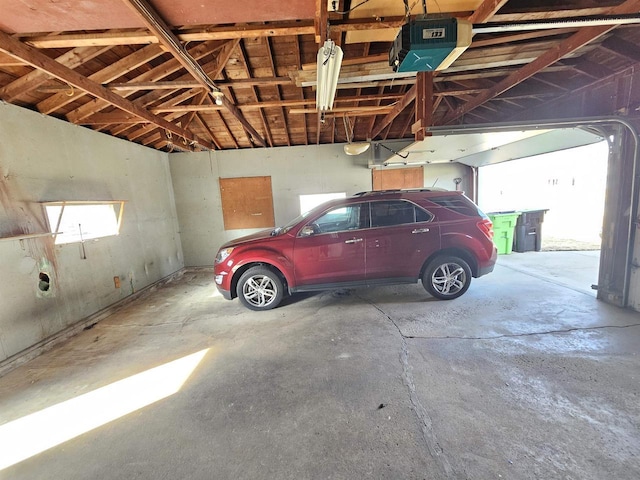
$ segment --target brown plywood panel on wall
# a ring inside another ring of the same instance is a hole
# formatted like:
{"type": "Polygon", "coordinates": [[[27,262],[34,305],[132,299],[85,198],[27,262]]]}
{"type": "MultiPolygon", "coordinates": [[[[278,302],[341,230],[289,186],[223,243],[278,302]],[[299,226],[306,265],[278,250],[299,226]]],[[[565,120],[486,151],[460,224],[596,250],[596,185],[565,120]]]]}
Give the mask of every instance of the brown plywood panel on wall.
{"type": "Polygon", "coordinates": [[[372,170],[372,181],[374,190],[383,190],[424,188],[424,171],[422,166],[416,167],[384,170],[382,169],[376,169],[372,170]]]}
{"type": "Polygon", "coordinates": [[[257,177],[219,178],[225,230],[275,227],[271,181],[270,175],[257,177]]]}

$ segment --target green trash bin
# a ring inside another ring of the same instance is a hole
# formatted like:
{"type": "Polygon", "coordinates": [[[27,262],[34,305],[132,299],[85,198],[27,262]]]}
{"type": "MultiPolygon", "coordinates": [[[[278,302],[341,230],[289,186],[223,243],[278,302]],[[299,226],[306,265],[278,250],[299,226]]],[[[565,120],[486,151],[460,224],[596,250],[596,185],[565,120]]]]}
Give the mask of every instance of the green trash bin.
{"type": "Polygon", "coordinates": [[[487,214],[493,224],[494,235],[493,240],[497,248],[498,254],[511,254],[513,247],[514,231],[517,220],[520,215],[520,212],[510,211],[512,212],[495,212],[487,214]]]}

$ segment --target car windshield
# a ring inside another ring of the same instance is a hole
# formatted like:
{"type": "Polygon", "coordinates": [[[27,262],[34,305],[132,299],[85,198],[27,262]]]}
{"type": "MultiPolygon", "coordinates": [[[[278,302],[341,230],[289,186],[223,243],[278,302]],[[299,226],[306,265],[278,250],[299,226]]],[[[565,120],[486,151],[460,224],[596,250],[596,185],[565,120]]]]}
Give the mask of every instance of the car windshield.
{"type": "Polygon", "coordinates": [[[281,227],[276,227],[271,234],[273,236],[285,234],[301,221],[308,216],[310,212],[307,212],[301,215],[300,215],[285,225],[281,227]]]}
{"type": "Polygon", "coordinates": [[[326,209],[328,204],[333,201],[329,201],[319,205],[295,218],[282,227],[278,227],[272,231],[271,235],[274,236],[286,234],[288,232],[295,226],[301,222],[312,214],[322,210],[326,209]]]}

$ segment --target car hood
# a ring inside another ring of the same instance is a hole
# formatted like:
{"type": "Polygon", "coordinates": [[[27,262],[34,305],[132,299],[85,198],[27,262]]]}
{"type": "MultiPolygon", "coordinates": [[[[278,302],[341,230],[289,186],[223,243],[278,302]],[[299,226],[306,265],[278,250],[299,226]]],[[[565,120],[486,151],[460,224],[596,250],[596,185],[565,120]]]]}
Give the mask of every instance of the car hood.
{"type": "Polygon", "coordinates": [[[246,243],[258,240],[264,240],[272,238],[271,234],[274,230],[273,228],[264,230],[245,236],[234,239],[224,244],[221,248],[225,248],[237,246],[246,243]]]}

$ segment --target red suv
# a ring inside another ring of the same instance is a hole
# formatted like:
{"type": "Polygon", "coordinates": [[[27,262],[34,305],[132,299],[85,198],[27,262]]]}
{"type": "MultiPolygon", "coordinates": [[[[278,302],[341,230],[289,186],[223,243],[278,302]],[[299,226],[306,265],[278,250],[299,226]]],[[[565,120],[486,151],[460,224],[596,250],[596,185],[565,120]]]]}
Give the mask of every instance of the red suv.
{"type": "Polygon", "coordinates": [[[479,277],[492,271],[497,258],[497,252],[492,240],[493,233],[491,220],[462,192],[423,189],[364,192],[345,199],[328,201],[284,226],[236,239],[222,246],[215,259],[215,281],[218,289],[227,300],[237,297],[251,310],[266,310],[276,307],[286,293],[356,287],[421,282],[429,294],[440,299],[455,299],[467,291],[472,277],[479,277]]]}

